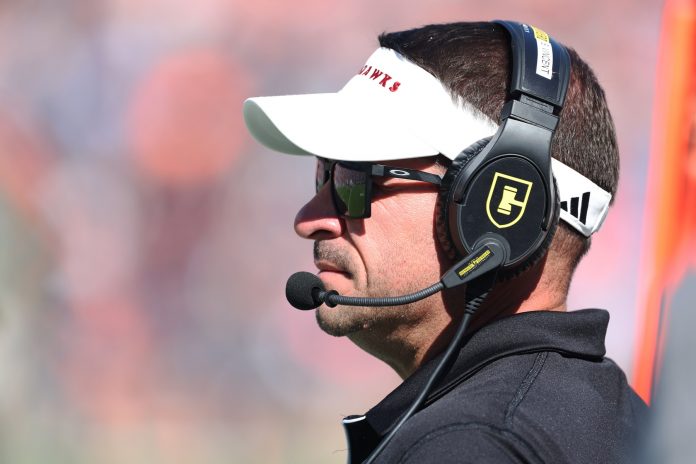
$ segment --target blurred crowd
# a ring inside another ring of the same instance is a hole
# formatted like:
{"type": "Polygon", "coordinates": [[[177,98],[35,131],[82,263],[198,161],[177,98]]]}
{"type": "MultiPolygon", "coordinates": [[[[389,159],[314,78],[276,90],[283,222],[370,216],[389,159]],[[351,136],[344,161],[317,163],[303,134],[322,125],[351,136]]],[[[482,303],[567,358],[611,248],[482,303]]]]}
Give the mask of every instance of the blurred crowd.
{"type": "Polygon", "coordinates": [[[577,275],[571,290],[570,307],[605,307],[611,314],[607,353],[630,373],[636,333],[638,264],[661,3],[654,1],[573,2],[500,0],[489,2],[438,0],[411,5],[400,1],[238,0],[3,0],[0,11],[0,463],[195,463],[344,462],[345,452],[339,421],[343,415],[362,412],[400,381],[393,372],[346,342],[320,333],[311,313],[291,312],[283,294],[285,279],[296,270],[312,270],[311,244],[293,236],[292,223],[296,210],[313,193],[313,161],[272,154],[252,141],[243,124],[240,105],[249,96],[338,90],[361,66],[383,32],[435,22],[505,18],[532,22],[577,50],[595,70],[606,91],[616,123],[622,158],[621,182],[615,206],[577,275]]]}

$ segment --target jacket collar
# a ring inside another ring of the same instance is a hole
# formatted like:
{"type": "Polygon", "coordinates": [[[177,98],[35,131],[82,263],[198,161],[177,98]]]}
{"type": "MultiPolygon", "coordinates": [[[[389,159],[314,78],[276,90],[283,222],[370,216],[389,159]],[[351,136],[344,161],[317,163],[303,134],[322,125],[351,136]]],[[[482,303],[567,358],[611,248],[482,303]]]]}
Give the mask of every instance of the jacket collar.
{"type": "MultiPolygon", "coordinates": [[[[444,380],[427,398],[425,408],[487,365],[497,360],[511,355],[547,351],[557,352],[572,357],[599,360],[606,354],[604,342],[609,316],[608,311],[597,309],[588,309],[570,312],[535,311],[518,314],[499,319],[483,327],[469,336],[444,380]]],[[[439,355],[422,366],[379,403],[362,416],[349,416],[343,421],[347,436],[351,458],[349,462],[361,462],[353,459],[373,448],[392,425],[409,406],[424,386],[439,360],[439,355]]]]}

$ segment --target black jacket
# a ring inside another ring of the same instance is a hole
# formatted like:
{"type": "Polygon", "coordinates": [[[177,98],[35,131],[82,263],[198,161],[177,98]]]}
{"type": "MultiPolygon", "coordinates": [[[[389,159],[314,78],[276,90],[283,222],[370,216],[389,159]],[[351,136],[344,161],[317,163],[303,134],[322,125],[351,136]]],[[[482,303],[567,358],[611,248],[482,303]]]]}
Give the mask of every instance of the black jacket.
{"type": "MultiPolygon", "coordinates": [[[[544,311],[524,313],[500,319],[475,332],[461,350],[450,372],[429,397],[424,408],[408,420],[375,462],[381,463],[551,463],[611,463],[624,462],[647,406],[628,385],[624,374],[614,362],[605,357],[604,339],[609,318],[607,311],[591,309],[565,313],[544,311]]],[[[434,359],[418,370],[364,416],[350,416],[343,420],[349,444],[349,463],[358,463],[365,459],[382,437],[419,392],[438,360],[434,359]]]]}

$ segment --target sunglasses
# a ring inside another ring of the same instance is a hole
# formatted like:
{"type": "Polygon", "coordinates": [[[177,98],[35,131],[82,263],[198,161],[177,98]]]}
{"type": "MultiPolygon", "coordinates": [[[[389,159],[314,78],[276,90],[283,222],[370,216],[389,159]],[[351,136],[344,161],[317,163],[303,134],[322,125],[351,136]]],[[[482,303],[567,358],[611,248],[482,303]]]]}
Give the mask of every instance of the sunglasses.
{"type": "Polygon", "coordinates": [[[399,178],[425,182],[437,185],[441,184],[442,178],[438,175],[422,171],[367,162],[351,162],[330,160],[317,157],[316,186],[316,193],[330,180],[332,198],[337,214],[350,219],[367,218],[371,216],[372,184],[372,177],[399,178]]]}

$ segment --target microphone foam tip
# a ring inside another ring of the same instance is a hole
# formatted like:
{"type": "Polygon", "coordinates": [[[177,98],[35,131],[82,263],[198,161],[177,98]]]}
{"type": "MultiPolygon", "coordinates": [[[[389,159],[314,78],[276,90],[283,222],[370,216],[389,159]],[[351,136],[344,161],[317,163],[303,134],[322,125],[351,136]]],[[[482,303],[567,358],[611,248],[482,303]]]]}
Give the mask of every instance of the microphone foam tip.
{"type": "Polygon", "coordinates": [[[289,303],[294,307],[301,310],[309,310],[317,308],[323,302],[314,296],[320,291],[326,291],[323,282],[317,276],[311,273],[302,271],[291,275],[286,284],[286,297],[289,303]]]}

